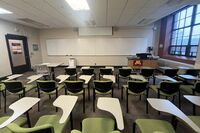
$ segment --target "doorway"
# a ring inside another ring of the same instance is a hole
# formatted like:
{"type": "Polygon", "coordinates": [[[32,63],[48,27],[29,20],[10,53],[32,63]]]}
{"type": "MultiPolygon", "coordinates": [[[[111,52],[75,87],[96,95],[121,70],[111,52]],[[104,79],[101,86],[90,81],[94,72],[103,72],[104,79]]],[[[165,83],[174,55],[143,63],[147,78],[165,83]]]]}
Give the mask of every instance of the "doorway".
{"type": "Polygon", "coordinates": [[[12,71],[13,74],[22,73],[26,72],[31,70],[31,67],[29,54],[27,38],[26,36],[15,35],[11,34],[8,34],[4,37],[6,37],[6,41],[9,55],[10,63],[12,71]]]}

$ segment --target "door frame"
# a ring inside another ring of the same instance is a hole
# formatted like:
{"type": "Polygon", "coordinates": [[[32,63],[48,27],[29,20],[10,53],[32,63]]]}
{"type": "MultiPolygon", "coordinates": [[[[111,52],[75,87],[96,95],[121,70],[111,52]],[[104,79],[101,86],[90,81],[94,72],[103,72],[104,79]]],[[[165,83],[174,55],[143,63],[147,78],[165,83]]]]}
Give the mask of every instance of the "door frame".
{"type": "Polygon", "coordinates": [[[31,69],[31,65],[29,53],[28,43],[27,38],[26,36],[11,34],[6,34],[5,36],[6,40],[8,53],[10,62],[11,70],[12,70],[12,74],[21,73],[28,71],[32,70],[31,69]],[[15,70],[14,66],[13,65],[11,53],[10,49],[9,42],[10,39],[17,40],[22,40],[24,49],[24,53],[26,64],[26,66],[25,69],[26,67],[25,71],[24,68],[15,70]]]}

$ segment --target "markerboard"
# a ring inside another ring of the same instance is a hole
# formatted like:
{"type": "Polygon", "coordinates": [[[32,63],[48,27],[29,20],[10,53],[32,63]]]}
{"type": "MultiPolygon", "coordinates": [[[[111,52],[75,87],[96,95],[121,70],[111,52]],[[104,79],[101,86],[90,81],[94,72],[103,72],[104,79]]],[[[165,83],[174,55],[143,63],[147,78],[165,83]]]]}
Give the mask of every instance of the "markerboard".
{"type": "Polygon", "coordinates": [[[73,38],[71,39],[50,39],[46,40],[46,46],[48,55],[135,55],[136,53],[145,52],[146,52],[147,46],[147,39],[145,38],[77,38],[73,38]]]}

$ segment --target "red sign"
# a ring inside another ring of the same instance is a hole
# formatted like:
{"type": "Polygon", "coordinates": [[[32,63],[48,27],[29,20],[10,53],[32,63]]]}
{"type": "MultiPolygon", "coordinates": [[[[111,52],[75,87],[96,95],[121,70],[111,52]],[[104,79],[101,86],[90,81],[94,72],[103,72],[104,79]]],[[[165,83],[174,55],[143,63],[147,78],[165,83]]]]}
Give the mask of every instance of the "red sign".
{"type": "Polygon", "coordinates": [[[142,66],[143,64],[144,63],[140,60],[134,60],[133,62],[133,66],[142,66]]]}

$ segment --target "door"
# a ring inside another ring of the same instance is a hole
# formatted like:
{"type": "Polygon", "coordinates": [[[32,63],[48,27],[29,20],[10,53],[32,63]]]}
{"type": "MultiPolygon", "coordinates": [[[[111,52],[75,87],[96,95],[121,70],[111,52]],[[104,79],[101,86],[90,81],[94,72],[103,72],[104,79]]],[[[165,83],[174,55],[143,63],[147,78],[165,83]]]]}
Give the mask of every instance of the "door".
{"type": "Polygon", "coordinates": [[[23,73],[28,71],[31,70],[30,60],[28,47],[27,38],[28,37],[16,35],[10,34],[8,34],[4,37],[6,37],[7,46],[9,55],[10,63],[13,75],[14,74],[19,73],[23,73]]]}

